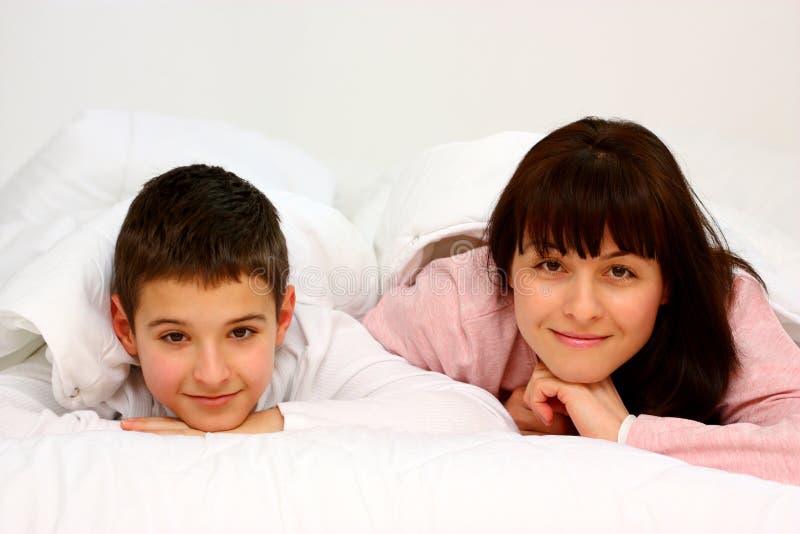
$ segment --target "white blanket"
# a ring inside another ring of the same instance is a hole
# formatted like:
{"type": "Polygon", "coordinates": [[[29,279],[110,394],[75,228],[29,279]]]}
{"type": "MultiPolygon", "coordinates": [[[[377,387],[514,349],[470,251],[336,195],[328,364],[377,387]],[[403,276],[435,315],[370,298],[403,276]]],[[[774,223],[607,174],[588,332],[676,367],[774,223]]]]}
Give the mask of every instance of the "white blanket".
{"type": "Polygon", "coordinates": [[[0,442],[0,531],[5,532],[409,532],[657,532],[796,533],[800,524],[800,488],[688,465],[676,460],[606,442],[570,437],[523,437],[511,434],[484,434],[444,437],[346,428],[327,428],[260,436],[208,435],[205,439],[99,432],[0,442]]]}

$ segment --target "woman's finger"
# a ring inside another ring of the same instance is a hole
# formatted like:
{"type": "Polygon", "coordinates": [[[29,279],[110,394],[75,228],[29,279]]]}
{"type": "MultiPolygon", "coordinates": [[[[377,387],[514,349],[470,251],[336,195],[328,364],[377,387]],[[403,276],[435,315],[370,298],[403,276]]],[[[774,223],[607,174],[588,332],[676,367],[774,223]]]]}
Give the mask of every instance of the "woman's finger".
{"type": "Polygon", "coordinates": [[[565,405],[558,398],[552,398],[547,401],[554,413],[562,415],[568,416],[569,414],[565,405]]]}
{"type": "Polygon", "coordinates": [[[530,382],[526,392],[526,401],[533,411],[537,412],[548,426],[552,424],[556,414],[566,415],[567,411],[566,407],[559,397],[563,388],[569,388],[570,385],[554,377],[547,377],[545,378],[538,378],[530,382]],[[559,411],[554,410],[554,405],[559,411]]]}
{"type": "Polygon", "coordinates": [[[550,426],[545,425],[540,416],[534,412],[523,401],[524,388],[516,388],[504,405],[522,434],[547,434],[574,435],[576,432],[574,426],[569,418],[560,414],[555,414],[552,422],[550,426]]]}
{"type": "Polygon", "coordinates": [[[550,378],[554,379],[556,378],[545,365],[542,361],[539,361],[534,368],[526,389],[525,400],[526,402],[530,402],[530,393],[534,383],[537,380],[546,379],[550,378]]]}

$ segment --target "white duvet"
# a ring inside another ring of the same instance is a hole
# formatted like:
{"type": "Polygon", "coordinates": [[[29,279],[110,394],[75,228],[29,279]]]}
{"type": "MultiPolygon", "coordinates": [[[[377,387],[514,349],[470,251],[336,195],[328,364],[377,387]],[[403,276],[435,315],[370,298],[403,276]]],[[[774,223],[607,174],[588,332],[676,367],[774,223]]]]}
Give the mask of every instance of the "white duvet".
{"type": "Polygon", "coordinates": [[[259,436],[209,435],[205,438],[166,437],[99,432],[0,442],[0,478],[3,482],[3,497],[0,501],[0,532],[401,532],[657,532],[796,533],[800,527],[800,488],[688,465],[669,458],[609,443],[572,437],[523,437],[510,434],[484,434],[444,437],[372,431],[355,428],[330,428],[259,436]]]}
{"type": "MultiPolygon", "coordinates": [[[[434,436],[352,428],[327,428],[257,436],[208,435],[204,438],[166,437],[106,431],[17,439],[0,438],[0,532],[364,532],[489,532],[494,531],[593,532],[800,532],[800,488],[686,464],[680,461],[612,443],[575,437],[524,437],[512,434],[434,436]]],[[[33,197],[10,199],[43,157],[50,162],[51,177],[35,183],[45,192],[47,180],[59,180],[51,144],[2,191],[2,202],[17,209],[16,217],[0,218],[0,244],[8,251],[0,284],[0,367],[13,363],[46,339],[54,370],[55,396],[63,406],[81,407],[70,393],[86,369],[93,369],[97,378],[81,388],[82,394],[102,396],[124,378],[126,362],[105,321],[109,264],[94,262],[80,238],[97,231],[106,232],[105,258],[128,197],[147,175],[116,184],[102,182],[104,190],[118,192],[101,197],[85,194],[100,187],[92,182],[126,174],[98,172],[89,163],[101,137],[83,146],[68,131],[56,139],[71,139],[69,157],[83,164],[87,181],[76,180],[66,197],[80,197],[85,201],[80,212],[26,210],[33,197]],[[80,356],[81,365],[60,360],[60,353],[80,356]],[[113,366],[107,367],[94,351],[98,345],[113,366]]],[[[329,273],[377,269],[377,260],[352,226],[334,209],[293,193],[269,192],[284,219],[295,276],[311,273],[314,283],[294,278],[307,301],[362,314],[377,298],[373,277],[359,278],[363,285],[343,290],[329,273]]],[[[378,249],[382,258],[417,258],[431,242],[409,233],[406,246],[384,226],[377,243],[392,244],[378,249]]],[[[99,132],[122,117],[108,114],[82,119],[81,128],[99,132]]],[[[302,194],[302,180],[274,181],[268,173],[247,177],[265,188],[292,182],[302,194]]],[[[319,192],[325,173],[309,183],[319,192]]],[[[127,161],[128,168],[146,168],[141,163],[127,161]]],[[[305,164],[294,169],[303,173],[314,167],[305,164]]],[[[231,151],[221,159],[243,157],[231,151]]],[[[181,124],[170,122],[173,136],[181,124]]],[[[273,150],[262,157],[279,157],[273,150]]],[[[408,198],[408,211],[417,204],[408,198]]],[[[183,154],[198,148],[182,147],[183,154]]],[[[464,223],[477,227],[478,219],[464,223]]]]}

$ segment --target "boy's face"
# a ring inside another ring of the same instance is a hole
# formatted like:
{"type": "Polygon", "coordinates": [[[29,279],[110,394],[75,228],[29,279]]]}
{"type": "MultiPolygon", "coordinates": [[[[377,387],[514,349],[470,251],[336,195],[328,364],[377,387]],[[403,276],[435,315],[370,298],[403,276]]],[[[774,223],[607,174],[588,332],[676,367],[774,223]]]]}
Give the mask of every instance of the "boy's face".
{"type": "Polygon", "coordinates": [[[291,321],[294,305],[294,288],[289,286],[277,318],[273,293],[254,292],[245,274],[239,281],[226,281],[215,287],[206,287],[194,281],[179,282],[173,279],[164,279],[146,282],[141,289],[134,319],[134,333],[116,295],[112,296],[112,318],[117,335],[127,351],[139,359],[146,384],[155,398],[191,427],[208,432],[228,430],[238,427],[251,412],[271,380],[275,348],[281,344],[291,321]]]}

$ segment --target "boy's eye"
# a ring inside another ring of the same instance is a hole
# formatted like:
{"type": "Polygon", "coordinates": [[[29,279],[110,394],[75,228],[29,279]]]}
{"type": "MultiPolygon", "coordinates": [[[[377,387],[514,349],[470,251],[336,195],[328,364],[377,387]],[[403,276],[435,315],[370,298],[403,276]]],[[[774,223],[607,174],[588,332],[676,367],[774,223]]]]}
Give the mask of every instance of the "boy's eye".
{"type": "Polygon", "coordinates": [[[187,338],[184,334],[177,332],[171,332],[166,334],[160,338],[168,342],[176,344],[182,342],[187,338]]]}
{"type": "Polygon", "coordinates": [[[235,329],[231,331],[231,337],[242,339],[250,336],[254,332],[249,328],[241,327],[235,329]]]}

